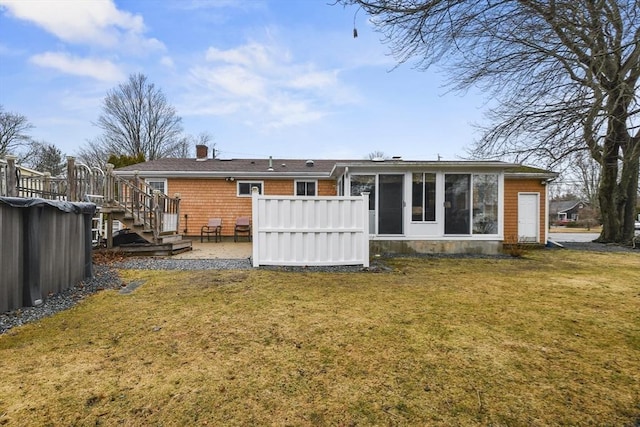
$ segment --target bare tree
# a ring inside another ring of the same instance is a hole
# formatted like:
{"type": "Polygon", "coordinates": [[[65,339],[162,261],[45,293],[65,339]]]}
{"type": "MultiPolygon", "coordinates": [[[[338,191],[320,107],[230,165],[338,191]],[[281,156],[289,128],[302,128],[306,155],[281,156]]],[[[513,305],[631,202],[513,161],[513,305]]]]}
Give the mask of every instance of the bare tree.
{"type": "Polygon", "coordinates": [[[29,145],[29,151],[25,157],[24,164],[40,172],[49,172],[53,176],[60,176],[64,174],[66,170],[66,163],[63,154],[60,149],[53,144],[48,143],[44,141],[32,141],[29,145]]]}
{"type": "Polygon", "coordinates": [[[640,1],[602,0],[520,0],[516,1],[418,0],[336,0],[341,4],[358,6],[371,16],[374,24],[382,33],[399,63],[415,58],[419,70],[440,62],[449,73],[451,88],[461,90],[476,86],[484,89],[496,105],[488,113],[489,122],[472,151],[476,157],[509,159],[518,161],[543,162],[550,168],[575,152],[586,152],[600,167],[598,197],[603,220],[603,230],[598,240],[605,242],[629,242],[633,236],[633,215],[636,202],[640,164],[640,108],[639,101],[640,55],[640,1]]]}
{"type": "Polygon", "coordinates": [[[598,186],[600,179],[600,169],[598,164],[587,154],[583,152],[579,152],[574,156],[573,161],[570,162],[569,169],[571,176],[578,188],[577,188],[582,200],[589,202],[591,207],[597,210],[598,202],[598,186]]]}
{"type": "Polygon", "coordinates": [[[146,76],[142,74],[134,74],[129,77],[128,81],[108,92],[103,102],[102,112],[96,124],[103,132],[85,151],[93,155],[104,153],[117,156],[122,155],[137,157],[142,154],[147,161],[165,157],[169,157],[180,151],[180,145],[182,129],[181,120],[160,89],[148,81],[146,76]]]}
{"type": "Polygon", "coordinates": [[[16,154],[12,151],[19,145],[30,141],[31,137],[27,133],[34,127],[25,116],[20,114],[4,111],[3,105],[0,105],[0,158],[8,154],[16,154]]]}
{"type": "Polygon", "coordinates": [[[194,150],[197,145],[203,145],[207,146],[212,155],[214,159],[216,156],[216,152],[215,150],[216,144],[213,140],[213,136],[208,132],[204,131],[196,135],[187,135],[182,139],[180,151],[177,153],[176,157],[185,158],[192,156],[194,150]]]}
{"type": "Polygon", "coordinates": [[[99,139],[95,139],[93,140],[87,140],[84,146],[79,147],[76,155],[79,161],[91,167],[96,167],[105,171],[108,160],[111,155],[121,155],[110,152],[108,147],[99,139]]]}

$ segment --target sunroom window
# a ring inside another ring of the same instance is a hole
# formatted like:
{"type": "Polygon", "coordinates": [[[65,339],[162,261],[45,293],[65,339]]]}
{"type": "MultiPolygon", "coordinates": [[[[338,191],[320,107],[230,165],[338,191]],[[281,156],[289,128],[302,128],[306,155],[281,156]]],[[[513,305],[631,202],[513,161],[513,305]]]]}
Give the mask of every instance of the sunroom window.
{"type": "Polygon", "coordinates": [[[412,221],[418,222],[435,221],[436,219],[435,203],[436,185],[436,175],[433,173],[413,173],[412,182],[412,221]]]}
{"type": "Polygon", "coordinates": [[[499,185],[498,174],[446,174],[445,179],[445,234],[461,235],[468,234],[478,235],[483,234],[498,234],[498,217],[499,185]]]}
{"type": "Polygon", "coordinates": [[[494,174],[477,174],[473,176],[473,234],[497,234],[498,230],[498,176],[494,174]]]}

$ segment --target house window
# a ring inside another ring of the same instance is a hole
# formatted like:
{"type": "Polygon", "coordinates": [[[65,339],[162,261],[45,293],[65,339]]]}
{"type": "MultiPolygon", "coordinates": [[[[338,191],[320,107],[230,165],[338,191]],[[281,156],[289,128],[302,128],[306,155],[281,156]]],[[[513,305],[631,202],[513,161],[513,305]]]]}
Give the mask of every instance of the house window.
{"type": "Polygon", "coordinates": [[[446,174],[445,179],[445,234],[498,234],[498,205],[499,193],[498,174],[446,174]]]}
{"type": "Polygon", "coordinates": [[[376,204],[375,202],[376,184],[376,175],[352,175],[350,179],[350,196],[360,196],[364,192],[369,192],[369,210],[374,212],[376,204]]]}
{"type": "Polygon", "coordinates": [[[351,175],[350,180],[350,196],[359,196],[364,192],[369,192],[369,234],[375,234],[376,226],[375,220],[376,198],[376,175],[351,175]]]}
{"type": "Polygon", "coordinates": [[[498,176],[494,174],[477,174],[473,176],[473,234],[498,234],[498,201],[499,197],[498,192],[498,176]]]}
{"type": "Polygon", "coordinates": [[[467,174],[446,174],[445,179],[445,234],[449,235],[453,234],[455,235],[470,234],[470,198],[471,190],[470,186],[471,176],[467,174]]]}
{"type": "Polygon", "coordinates": [[[295,196],[316,196],[316,191],[317,181],[295,181],[295,196]]]}
{"type": "Polygon", "coordinates": [[[162,193],[166,195],[167,193],[167,180],[165,179],[146,179],[146,184],[153,190],[158,190],[162,193]]]}
{"type": "Polygon", "coordinates": [[[262,189],[263,183],[259,181],[237,181],[237,197],[250,197],[252,193],[252,187],[258,187],[258,193],[262,195],[262,189]]]}
{"type": "Polygon", "coordinates": [[[436,219],[435,205],[436,183],[436,175],[433,173],[414,173],[412,181],[412,221],[420,222],[435,221],[436,219]]]}

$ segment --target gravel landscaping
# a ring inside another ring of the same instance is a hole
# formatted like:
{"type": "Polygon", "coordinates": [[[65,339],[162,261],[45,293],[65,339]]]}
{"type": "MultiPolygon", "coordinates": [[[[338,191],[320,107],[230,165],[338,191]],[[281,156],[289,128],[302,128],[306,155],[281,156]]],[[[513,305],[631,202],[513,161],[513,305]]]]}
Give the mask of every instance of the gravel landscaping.
{"type": "Polygon", "coordinates": [[[640,254],[640,247],[637,246],[635,249],[629,246],[623,246],[615,244],[608,244],[589,242],[560,242],[564,247],[564,249],[587,251],[610,252],[635,252],[640,254]]]}
{"type": "Polygon", "coordinates": [[[57,294],[49,296],[41,305],[32,307],[27,307],[0,314],[0,334],[4,333],[13,327],[22,325],[54,314],[60,311],[68,309],[89,295],[101,290],[108,289],[117,289],[121,287],[122,283],[115,269],[104,265],[94,265],[94,278],[81,282],[75,286],[57,294]]]}

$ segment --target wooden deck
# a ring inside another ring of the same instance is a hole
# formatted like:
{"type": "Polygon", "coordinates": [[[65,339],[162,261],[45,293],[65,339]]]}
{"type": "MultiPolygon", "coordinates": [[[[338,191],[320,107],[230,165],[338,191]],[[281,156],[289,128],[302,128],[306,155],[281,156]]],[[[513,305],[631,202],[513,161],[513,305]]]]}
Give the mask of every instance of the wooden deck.
{"type": "Polygon", "coordinates": [[[125,244],[108,249],[106,248],[97,249],[97,251],[120,253],[135,256],[168,256],[178,254],[192,250],[192,241],[187,239],[172,241],[158,244],[148,243],[141,243],[125,244]]]}

